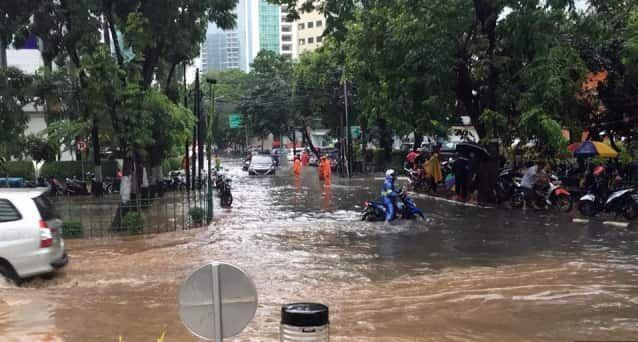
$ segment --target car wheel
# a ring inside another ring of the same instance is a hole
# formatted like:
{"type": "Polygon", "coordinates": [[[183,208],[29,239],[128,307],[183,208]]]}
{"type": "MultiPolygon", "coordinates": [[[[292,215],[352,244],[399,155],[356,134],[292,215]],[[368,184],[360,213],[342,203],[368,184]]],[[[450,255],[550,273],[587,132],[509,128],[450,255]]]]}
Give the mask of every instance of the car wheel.
{"type": "Polygon", "coordinates": [[[19,285],[20,281],[19,277],[11,265],[5,262],[0,262],[0,277],[3,277],[9,281],[19,285]]]}

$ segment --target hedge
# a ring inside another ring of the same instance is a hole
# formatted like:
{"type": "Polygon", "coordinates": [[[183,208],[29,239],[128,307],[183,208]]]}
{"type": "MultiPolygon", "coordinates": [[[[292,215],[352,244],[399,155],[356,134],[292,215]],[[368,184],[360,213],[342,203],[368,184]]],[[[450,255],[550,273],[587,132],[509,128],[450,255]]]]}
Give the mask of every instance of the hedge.
{"type": "MultiPolygon", "coordinates": [[[[49,177],[53,176],[59,179],[72,178],[82,178],[82,173],[83,167],[81,161],[55,161],[53,162],[45,162],[41,171],[41,176],[45,177],[49,177]]],[[[32,162],[30,161],[9,161],[4,164],[4,169],[0,170],[0,177],[8,176],[13,177],[22,177],[26,179],[34,179],[35,175],[32,162]]],[[[118,167],[116,161],[110,160],[102,161],[103,176],[108,177],[115,177],[118,167]]],[[[84,163],[84,172],[94,172],[94,164],[88,161],[84,163]]]]}

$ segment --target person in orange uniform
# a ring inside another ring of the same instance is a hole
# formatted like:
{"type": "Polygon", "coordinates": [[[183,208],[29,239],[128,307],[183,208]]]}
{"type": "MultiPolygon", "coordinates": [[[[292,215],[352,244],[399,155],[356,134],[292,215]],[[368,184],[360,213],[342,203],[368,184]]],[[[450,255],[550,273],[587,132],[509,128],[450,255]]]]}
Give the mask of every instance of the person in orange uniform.
{"type": "Polygon", "coordinates": [[[296,176],[300,176],[301,172],[302,164],[300,159],[298,155],[294,157],[293,171],[295,175],[296,176]]]}
{"type": "Polygon", "coordinates": [[[325,185],[330,185],[331,183],[331,164],[329,159],[324,154],[321,159],[321,171],[320,171],[323,175],[325,185]]]}
{"type": "Polygon", "coordinates": [[[325,177],[324,170],[324,157],[321,157],[319,161],[317,166],[317,170],[319,178],[320,181],[324,181],[325,177]]]}
{"type": "Polygon", "coordinates": [[[306,150],[304,150],[301,154],[301,161],[303,166],[304,166],[308,165],[309,161],[309,152],[306,150]]]}

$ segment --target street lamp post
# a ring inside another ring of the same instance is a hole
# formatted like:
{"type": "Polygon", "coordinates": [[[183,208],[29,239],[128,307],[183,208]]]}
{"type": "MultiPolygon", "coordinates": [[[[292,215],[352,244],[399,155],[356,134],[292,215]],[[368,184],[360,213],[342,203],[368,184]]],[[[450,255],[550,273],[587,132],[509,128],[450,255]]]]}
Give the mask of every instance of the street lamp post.
{"type": "Polygon", "coordinates": [[[208,222],[210,223],[213,217],[213,206],[212,183],[212,169],[211,165],[212,153],[212,139],[213,129],[212,125],[213,121],[213,117],[215,112],[215,107],[214,86],[217,82],[216,79],[209,76],[207,76],[206,81],[209,85],[209,94],[210,104],[211,108],[207,117],[207,159],[207,184],[208,188],[207,197],[207,214],[208,222]]]}

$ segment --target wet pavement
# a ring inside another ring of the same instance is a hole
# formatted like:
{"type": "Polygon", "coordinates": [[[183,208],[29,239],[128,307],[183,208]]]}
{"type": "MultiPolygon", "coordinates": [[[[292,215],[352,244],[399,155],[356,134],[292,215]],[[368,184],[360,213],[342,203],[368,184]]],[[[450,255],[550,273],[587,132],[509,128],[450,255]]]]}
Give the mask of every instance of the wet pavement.
{"type": "Polygon", "coordinates": [[[638,230],[604,226],[598,223],[576,224],[569,216],[544,212],[475,208],[416,197],[417,204],[429,215],[427,220],[391,224],[360,222],[359,215],[363,201],[377,197],[382,182],[373,178],[359,178],[347,181],[334,177],[332,186],[325,190],[319,185],[314,168],[305,169],[302,179],[296,179],[284,167],[276,177],[247,177],[236,163],[229,163],[234,180],[234,207],[229,210],[217,209],[215,223],[207,228],[143,237],[66,241],[71,259],[69,266],[53,277],[33,279],[19,288],[6,283],[0,284],[0,341],[116,341],[121,336],[124,341],[153,341],[165,331],[167,341],[196,341],[183,327],[176,311],[176,292],[186,275],[207,261],[225,261],[243,268],[255,281],[259,295],[259,306],[255,319],[241,335],[229,341],[278,341],[279,305],[300,301],[316,301],[330,305],[332,341],[521,341],[638,340],[638,230]]]}

